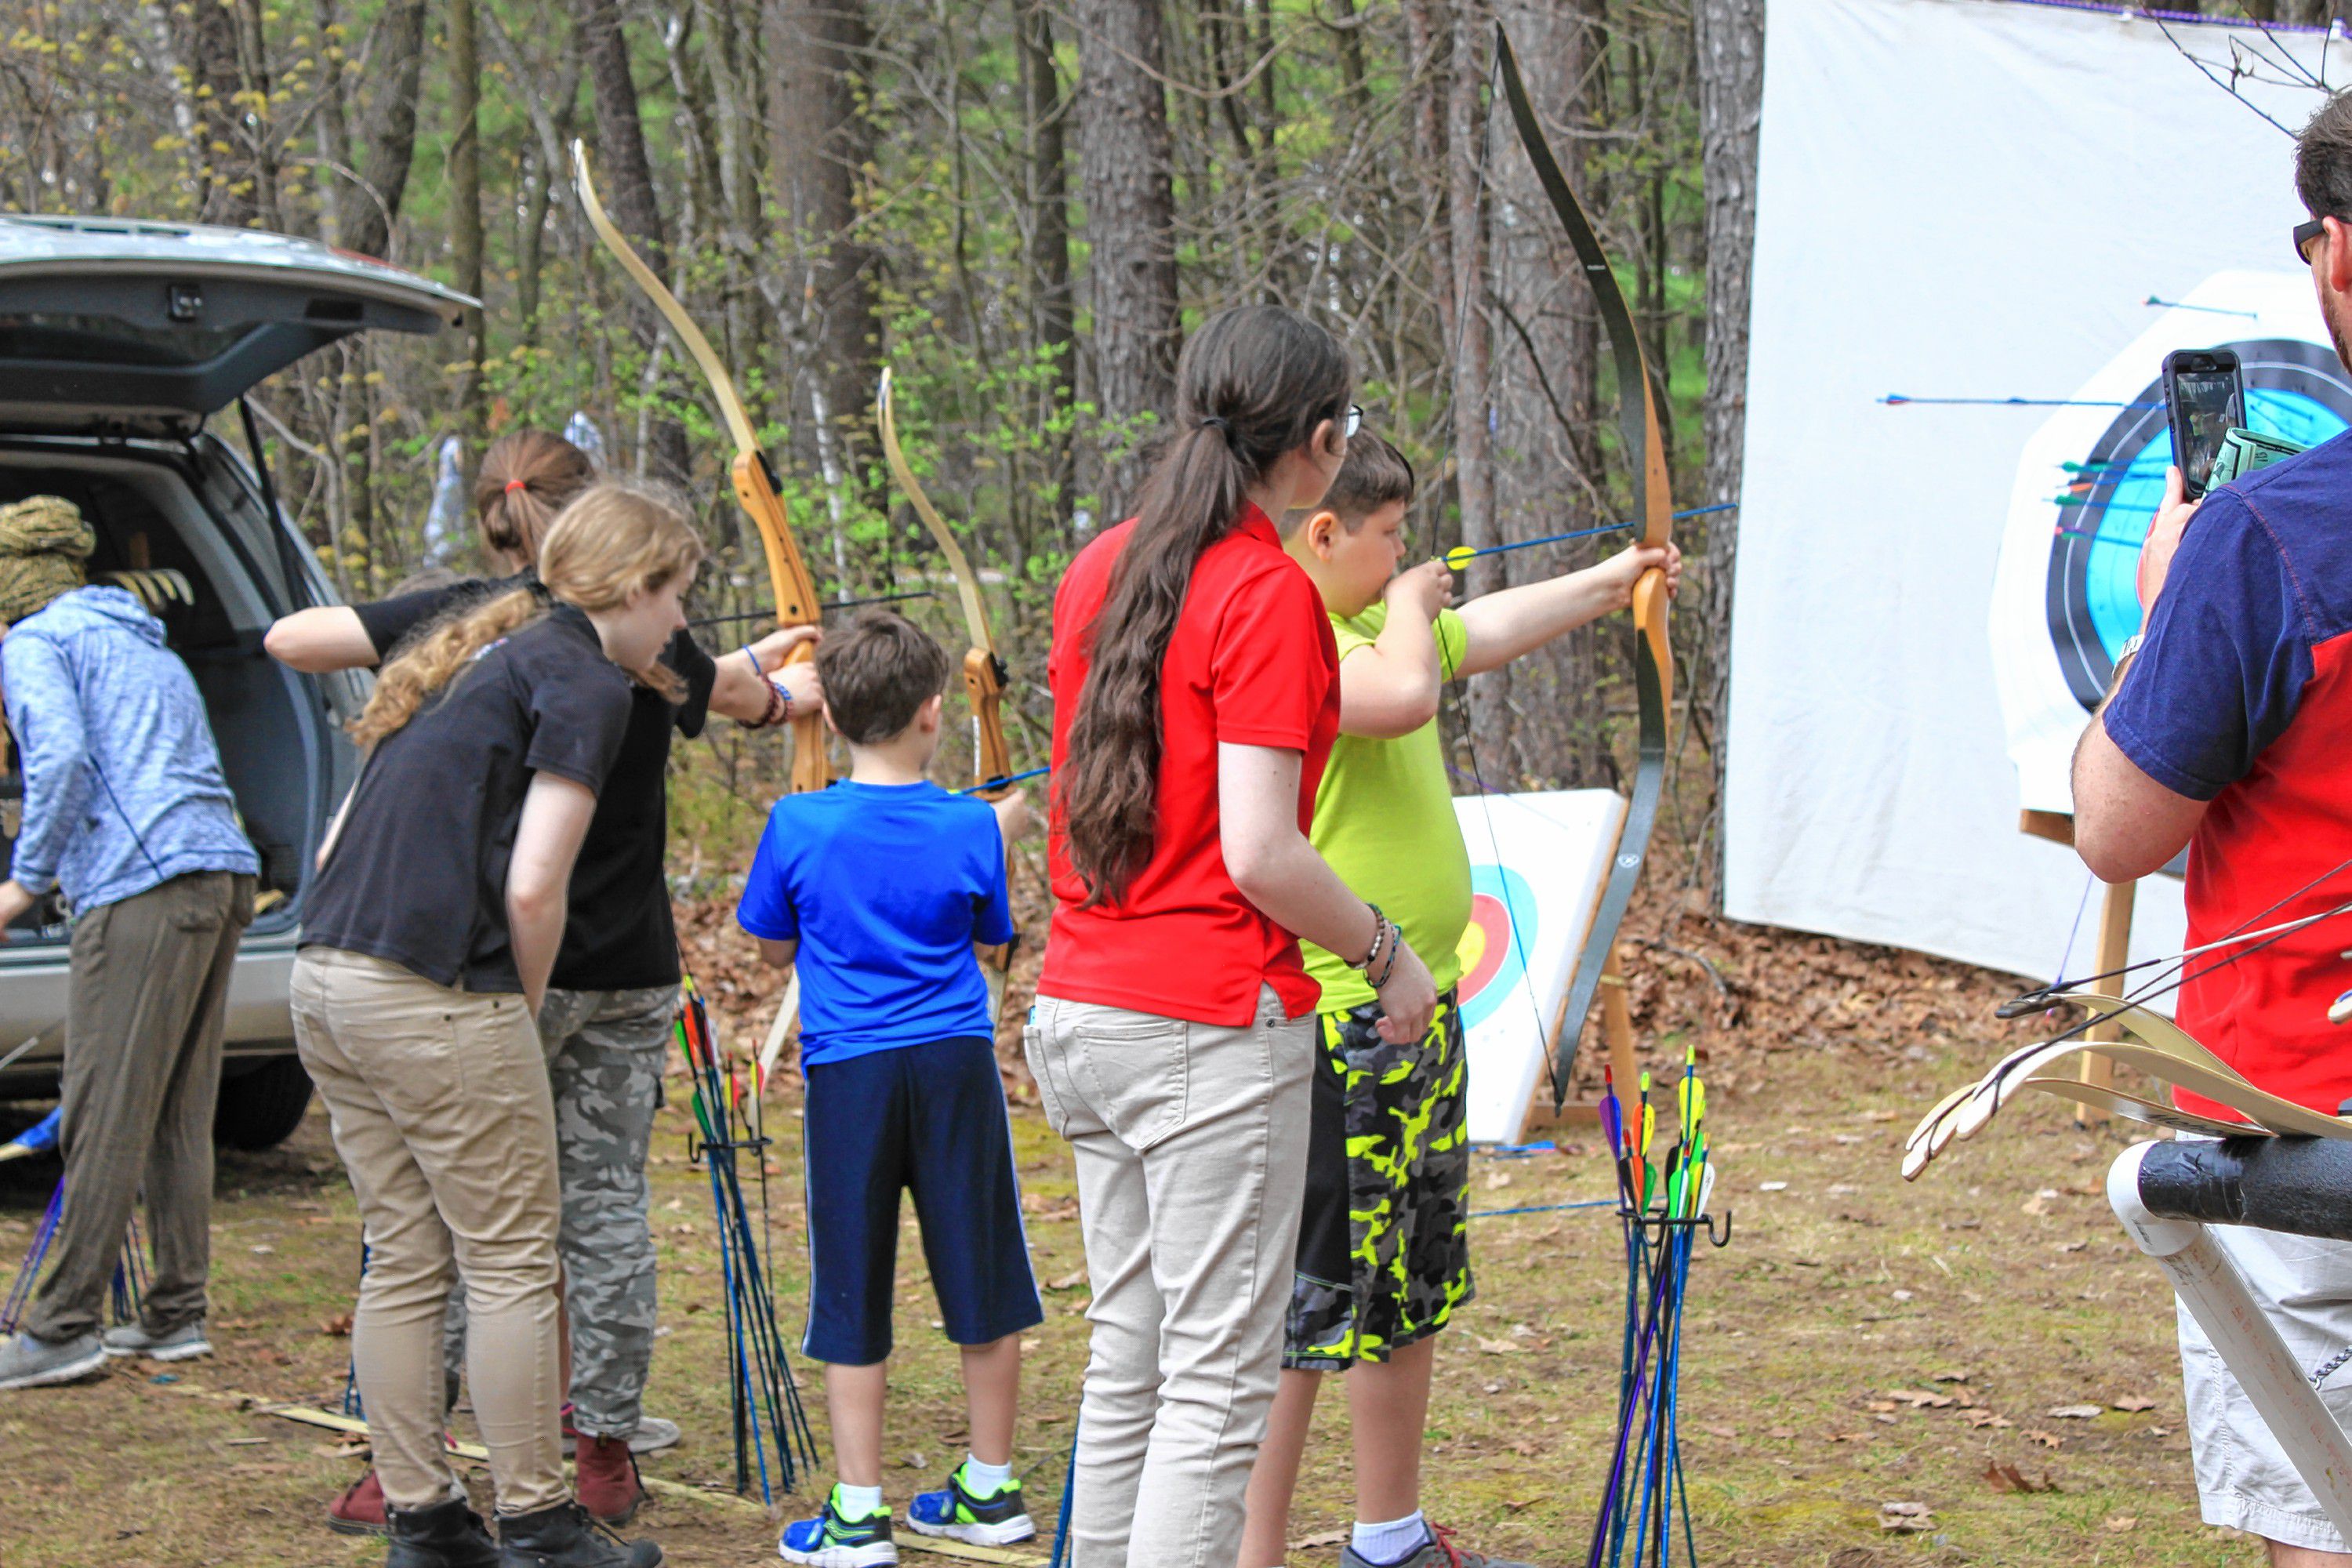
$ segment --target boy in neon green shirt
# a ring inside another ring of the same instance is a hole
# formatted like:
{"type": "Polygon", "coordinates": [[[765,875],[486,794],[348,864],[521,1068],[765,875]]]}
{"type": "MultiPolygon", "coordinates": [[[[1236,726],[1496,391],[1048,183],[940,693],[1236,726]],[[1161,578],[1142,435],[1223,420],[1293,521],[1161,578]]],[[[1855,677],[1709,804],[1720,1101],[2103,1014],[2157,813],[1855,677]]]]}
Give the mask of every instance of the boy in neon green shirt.
{"type": "Polygon", "coordinates": [[[1379,1004],[1360,974],[1317,946],[1302,944],[1307,966],[1324,988],[1307,1193],[1279,1392],[1251,1481],[1241,1568],[1278,1568],[1320,1372],[1348,1369],[1356,1466],[1356,1524],[1340,1568],[1520,1568],[1451,1545],[1421,1513],[1418,1472],[1437,1332],[1474,1293],[1467,1256],[1464,1037],[1454,994],[1472,897],[1470,859],[1454,813],[1436,716],[1442,682],[1489,670],[1628,604],[1635,580],[1654,565],[1679,583],[1679,552],[1635,547],[1587,570],[1498,592],[1450,610],[1451,573],[1433,560],[1402,572],[1403,519],[1415,489],[1411,465],[1379,436],[1360,432],[1319,507],[1284,520],[1285,547],[1315,581],[1332,620],[1340,661],[1341,727],[1318,792],[1310,838],[1353,890],[1381,909],[1430,965],[1441,1001],[1426,1037],[1398,1047],[1378,1037],[1379,1004]]]}

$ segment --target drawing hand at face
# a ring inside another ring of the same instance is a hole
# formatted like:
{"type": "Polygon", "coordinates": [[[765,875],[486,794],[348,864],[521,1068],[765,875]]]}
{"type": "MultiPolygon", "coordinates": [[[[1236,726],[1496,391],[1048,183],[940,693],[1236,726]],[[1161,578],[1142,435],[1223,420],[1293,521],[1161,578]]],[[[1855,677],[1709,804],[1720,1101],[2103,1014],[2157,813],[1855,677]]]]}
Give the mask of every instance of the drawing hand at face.
{"type": "Polygon", "coordinates": [[[1439,611],[1450,605],[1454,574],[1442,560],[1431,560],[1397,574],[1388,582],[1382,595],[1391,613],[1409,613],[1426,622],[1434,620],[1439,611]]]}

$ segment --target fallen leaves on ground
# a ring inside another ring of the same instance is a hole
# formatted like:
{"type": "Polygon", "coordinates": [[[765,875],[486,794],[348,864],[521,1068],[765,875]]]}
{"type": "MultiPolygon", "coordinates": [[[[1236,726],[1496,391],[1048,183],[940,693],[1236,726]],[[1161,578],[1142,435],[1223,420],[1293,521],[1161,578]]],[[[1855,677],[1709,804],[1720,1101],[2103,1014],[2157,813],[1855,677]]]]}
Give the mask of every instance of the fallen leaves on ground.
{"type": "Polygon", "coordinates": [[[2014,1463],[1998,1461],[1988,1464],[1983,1478],[1995,1492],[2007,1493],[2034,1494],[2058,1491],[2059,1487],[2047,1470],[2037,1479],[2025,1476],[2014,1463]]]}

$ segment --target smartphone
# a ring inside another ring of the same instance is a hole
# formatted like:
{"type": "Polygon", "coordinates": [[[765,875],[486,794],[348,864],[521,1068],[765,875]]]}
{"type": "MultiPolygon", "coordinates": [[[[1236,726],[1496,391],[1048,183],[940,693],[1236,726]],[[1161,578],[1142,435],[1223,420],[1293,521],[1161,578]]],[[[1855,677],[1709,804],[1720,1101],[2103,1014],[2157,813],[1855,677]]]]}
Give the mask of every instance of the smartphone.
{"type": "Polygon", "coordinates": [[[2175,462],[2183,472],[2186,496],[2193,500],[2206,493],[2215,457],[2230,429],[2248,424],[2240,363],[2235,353],[2226,348],[2198,351],[2175,351],[2163,361],[2163,385],[2175,462]]]}

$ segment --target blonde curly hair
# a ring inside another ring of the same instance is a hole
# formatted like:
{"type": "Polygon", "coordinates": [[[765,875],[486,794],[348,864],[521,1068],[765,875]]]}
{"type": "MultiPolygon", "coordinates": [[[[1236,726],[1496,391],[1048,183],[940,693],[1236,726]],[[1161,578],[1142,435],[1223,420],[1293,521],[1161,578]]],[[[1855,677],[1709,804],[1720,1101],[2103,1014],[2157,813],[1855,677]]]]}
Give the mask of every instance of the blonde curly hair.
{"type": "MultiPolygon", "coordinates": [[[[557,515],[540,543],[539,575],[548,596],[592,614],[620,609],[635,594],[657,590],[696,571],[706,552],[683,505],[665,491],[625,481],[605,480],[584,489],[557,515]]],[[[372,746],[405,726],[426,701],[451,685],[483,650],[541,618],[547,611],[539,593],[517,588],[427,631],[380,672],[373,695],[349,731],[362,746],[372,746]]],[[[646,668],[630,670],[632,677],[674,703],[687,694],[677,675],[657,660],[646,668]]]]}

